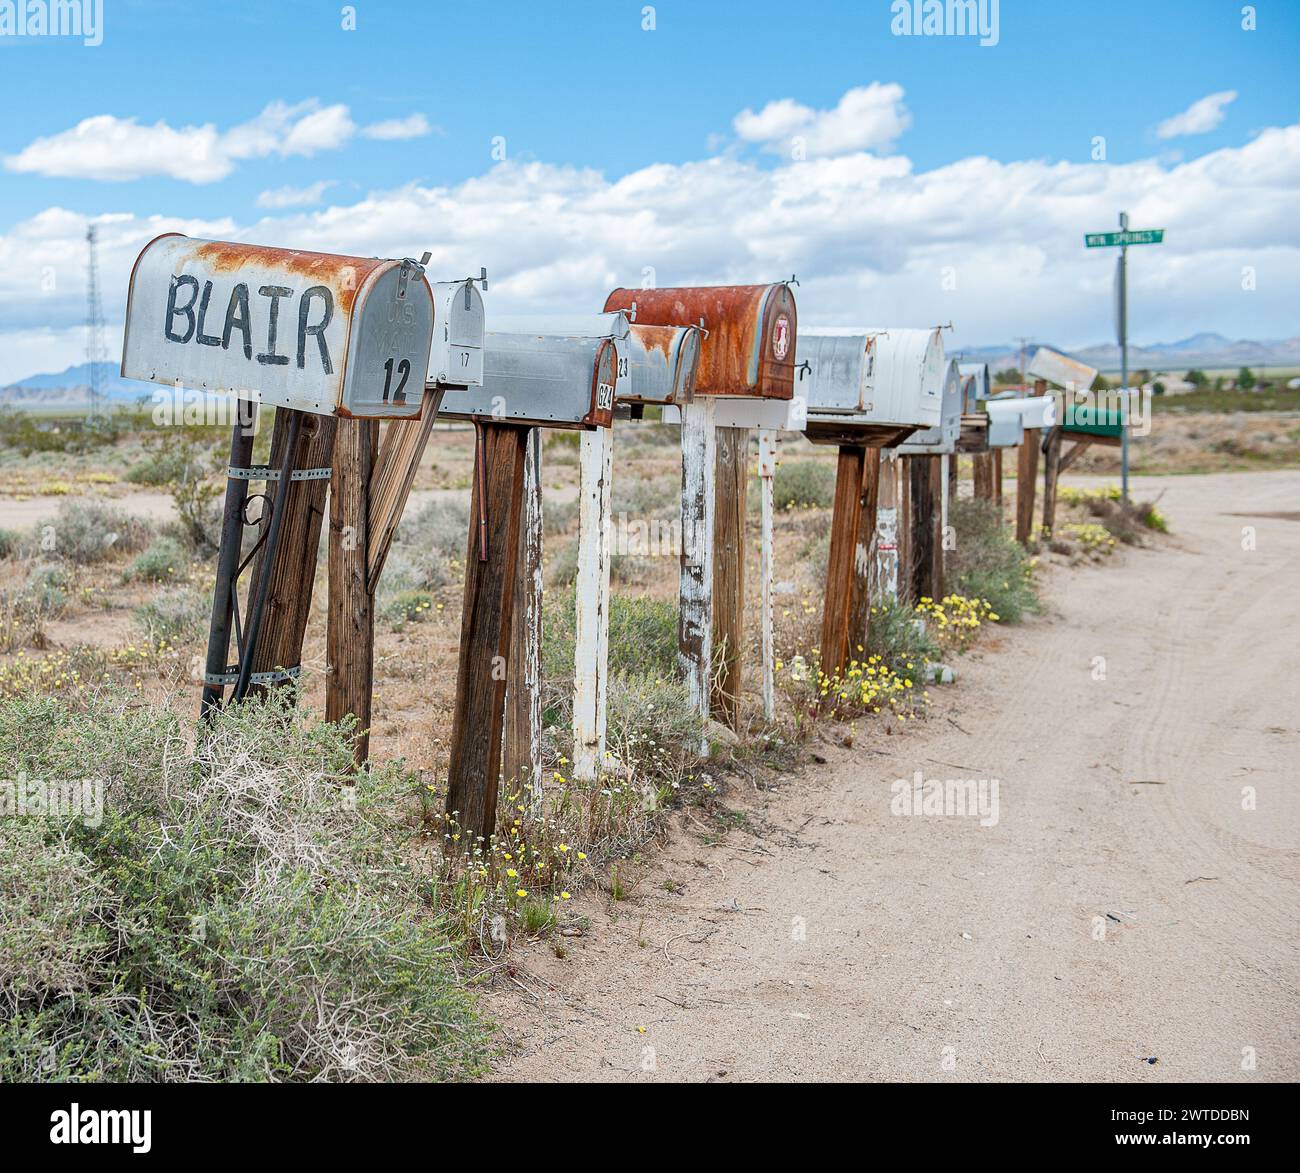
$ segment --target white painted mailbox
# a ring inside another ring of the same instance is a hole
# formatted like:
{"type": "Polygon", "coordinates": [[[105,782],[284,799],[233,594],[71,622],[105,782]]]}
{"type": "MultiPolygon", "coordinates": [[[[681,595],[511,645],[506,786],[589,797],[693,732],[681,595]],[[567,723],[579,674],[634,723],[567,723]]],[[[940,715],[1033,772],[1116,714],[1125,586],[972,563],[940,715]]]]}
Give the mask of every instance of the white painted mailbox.
{"type": "Polygon", "coordinates": [[[796,395],[806,400],[807,434],[814,442],[836,444],[850,440],[872,447],[889,447],[919,429],[939,424],[941,395],[935,369],[942,354],[942,341],[937,332],[911,331],[842,333],[813,331],[800,332],[797,357],[796,395]]]}
{"type": "Polygon", "coordinates": [[[175,233],[157,237],[142,249],[131,274],[121,372],[125,377],[226,394],[314,414],[364,418],[412,418],[420,416],[435,324],[435,299],[422,267],[417,261],[354,257],[191,238],[175,233]]]}

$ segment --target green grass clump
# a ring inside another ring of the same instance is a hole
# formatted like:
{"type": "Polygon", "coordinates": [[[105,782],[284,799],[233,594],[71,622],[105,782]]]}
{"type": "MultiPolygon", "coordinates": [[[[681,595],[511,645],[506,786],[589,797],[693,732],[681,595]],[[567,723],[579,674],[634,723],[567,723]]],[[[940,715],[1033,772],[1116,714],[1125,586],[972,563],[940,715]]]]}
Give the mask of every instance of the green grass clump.
{"type": "Polygon", "coordinates": [[[973,499],[961,499],[951,504],[949,517],[956,536],[956,548],[948,552],[946,569],[950,590],[967,597],[986,601],[1003,622],[1015,623],[1040,606],[1032,575],[1031,559],[1002,521],[998,507],[991,502],[973,499]]]}
{"type": "Polygon", "coordinates": [[[182,576],[187,564],[187,553],[174,538],[162,537],[152,542],[147,549],[134,560],[128,572],[128,577],[132,579],[159,582],[173,581],[182,576]]]}
{"type": "Polygon", "coordinates": [[[833,501],[835,473],[829,466],[810,460],[799,460],[781,463],[776,470],[773,482],[773,507],[780,510],[829,507],[833,501]]]}

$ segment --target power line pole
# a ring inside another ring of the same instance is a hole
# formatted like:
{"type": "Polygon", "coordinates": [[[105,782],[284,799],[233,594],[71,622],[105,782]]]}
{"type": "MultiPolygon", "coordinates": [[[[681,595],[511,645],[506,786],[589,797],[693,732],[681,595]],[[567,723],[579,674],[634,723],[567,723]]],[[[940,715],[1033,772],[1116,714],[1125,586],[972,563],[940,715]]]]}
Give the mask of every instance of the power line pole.
{"type": "Polygon", "coordinates": [[[98,411],[102,385],[100,366],[104,356],[104,331],[97,262],[97,228],[93,224],[88,227],[86,234],[88,249],[87,284],[86,353],[89,366],[89,414],[93,418],[98,411]]]}

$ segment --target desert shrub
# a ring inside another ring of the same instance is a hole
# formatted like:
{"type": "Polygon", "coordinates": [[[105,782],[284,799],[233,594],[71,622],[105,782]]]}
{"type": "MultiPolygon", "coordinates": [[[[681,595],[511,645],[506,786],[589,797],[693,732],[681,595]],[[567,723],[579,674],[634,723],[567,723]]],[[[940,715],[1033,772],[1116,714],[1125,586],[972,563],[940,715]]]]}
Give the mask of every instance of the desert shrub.
{"type": "Polygon", "coordinates": [[[220,714],[192,754],[174,716],[100,698],[77,710],[47,698],[0,701],[0,757],[31,779],[90,779],[99,784],[99,817],[71,814],[7,817],[0,858],[0,1079],[95,1081],[390,1080],[460,1075],[481,1064],[485,1035],[453,967],[447,938],[431,906],[429,885],[408,862],[407,835],[395,820],[398,795],[411,786],[389,769],[354,775],[346,729],[305,721],[280,702],[257,702],[220,714]]]}
{"type": "Polygon", "coordinates": [[[30,569],[22,591],[23,597],[43,615],[61,615],[68,603],[68,593],[72,586],[72,578],[67,569],[60,564],[38,563],[30,569]]]}
{"type": "Polygon", "coordinates": [[[545,572],[547,581],[550,585],[558,587],[571,587],[576,580],[578,565],[578,555],[579,543],[576,538],[561,545],[545,561],[545,572]]]}
{"type": "Polygon", "coordinates": [[[0,528],[0,559],[6,559],[13,556],[19,551],[21,543],[21,535],[14,531],[0,528]]]}
{"type": "Polygon", "coordinates": [[[830,467],[812,460],[799,460],[782,463],[777,467],[773,481],[773,496],[774,508],[781,510],[821,507],[829,507],[833,500],[835,474],[830,467]]]}
{"type": "Polygon", "coordinates": [[[964,497],[952,503],[949,516],[956,538],[956,548],[947,553],[946,570],[950,587],[959,595],[986,601],[1003,622],[1018,623],[1025,614],[1039,609],[1039,601],[1033,581],[1031,560],[1002,520],[999,508],[992,502],[964,497]]]}
{"type": "Polygon", "coordinates": [[[561,534],[567,532],[577,519],[579,510],[577,501],[571,501],[545,498],[543,502],[543,530],[545,535],[561,534]]]}
{"type": "Polygon", "coordinates": [[[201,593],[185,585],[165,590],[135,609],[134,619],[150,646],[155,647],[162,643],[175,644],[197,642],[205,633],[211,617],[211,592],[201,593]]]}
{"type": "Polygon", "coordinates": [[[151,536],[149,523],[113,505],[96,501],[69,501],[61,504],[54,521],[37,526],[32,541],[34,549],[78,565],[94,564],[124,553],[135,552],[143,548],[151,536]]]}
{"type": "Polygon", "coordinates": [[[895,672],[909,671],[909,666],[940,659],[940,649],[928,629],[923,618],[910,605],[894,600],[881,600],[871,609],[866,644],[850,648],[850,654],[860,659],[879,658],[879,662],[895,672]]]}
{"type": "MultiPolygon", "coordinates": [[[[610,600],[609,633],[609,673],[647,676],[653,679],[669,679],[677,676],[677,609],[669,603],[638,596],[612,594],[610,600]]],[[[545,606],[543,618],[543,672],[549,680],[573,682],[576,613],[573,593],[565,591],[550,599],[545,606]]]]}
{"type": "Polygon", "coordinates": [[[462,576],[468,538],[468,510],[463,504],[435,499],[416,512],[403,518],[395,534],[381,582],[381,591],[386,585],[392,594],[413,590],[429,591],[450,585],[462,576]]]}
{"type": "Polygon", "coordinates": [[[397,629],[409,622],[419,622],[427,618],[436,603],[433,596],[426,591],[416,590],[400,591],[381,608],[380,617],[397,629]]]}
{"type": "Polygon", "coordinates": [[[186,566],[186,553],[175,539],[168,537],[161,537],[152,542],[147,549],[134,560],[128,572],[129,578],[157,582],[172,581],[182,574],[186,566]]]}
{"type": "Polygon", "coordinates": [[[620,477],[615,474],[611,495],[611,516],[617,520],[620,513],[625,513],[629,519],[648,520],[652,518],[663,520],[673,520],[678,517],[680,506],[680,482],[678,478],[666,477],[651,479],[628,475],[620,477]]]}

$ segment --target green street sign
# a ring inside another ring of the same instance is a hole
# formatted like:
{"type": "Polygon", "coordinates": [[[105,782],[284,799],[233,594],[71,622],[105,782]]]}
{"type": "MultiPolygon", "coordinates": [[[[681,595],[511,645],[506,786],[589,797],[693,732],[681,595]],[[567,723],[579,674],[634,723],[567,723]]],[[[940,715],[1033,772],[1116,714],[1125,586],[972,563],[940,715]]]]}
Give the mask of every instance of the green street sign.
{"type": "Polygon", "coordinates": [[[1165,229],[1153,229],[1151,230],[1128,230],[1089,234],[1085,235],[1086,246],[1090,248],[1162,243],[1165,229]]]}

